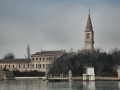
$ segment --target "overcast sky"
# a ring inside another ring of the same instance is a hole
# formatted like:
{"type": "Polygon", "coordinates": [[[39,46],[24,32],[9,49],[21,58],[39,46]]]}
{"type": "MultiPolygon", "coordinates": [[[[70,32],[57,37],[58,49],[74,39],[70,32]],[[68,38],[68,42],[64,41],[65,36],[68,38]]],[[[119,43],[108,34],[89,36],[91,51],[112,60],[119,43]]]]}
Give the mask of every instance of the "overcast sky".
{"type": "Polygon", "coordinates": [[[116,47],[120,48],[120,0],[0,0],[0,58],[4,58],[2,57],[7,53],[11,52],[15,54],[16,58],[24,58],[24,55],[26,55],[26,49],[28,44],[30,45],[31,53],[32,55],[36,52],[40,52],[42,48],[42,50],[59,50],[64,49],[68,51],[69,51],[70,48],[74,48],[75,51],[84,47],[84,33],[88,16],[88,9],[90,9],[91,18],[94,32],[95,48],[99,47],[102,48],[107,51],[112,48],[116,47]]]}

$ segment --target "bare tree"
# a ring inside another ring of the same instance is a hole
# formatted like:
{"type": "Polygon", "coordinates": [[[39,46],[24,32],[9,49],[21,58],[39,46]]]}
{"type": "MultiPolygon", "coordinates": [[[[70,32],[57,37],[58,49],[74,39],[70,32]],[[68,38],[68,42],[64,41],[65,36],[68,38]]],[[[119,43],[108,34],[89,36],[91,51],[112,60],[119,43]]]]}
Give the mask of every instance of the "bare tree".
{"type": "Polygon", "coordinates": [[[5,55],[3,59],[15,59],[15,55],[12,53],[9,53],[5,54],[5,55]]]}
{"type": "Polygon", "coordinates": [[[30,48],[28,44],[27,49],[27,58],[30,59],[30,48]]]}
{"type": "Polygon", "coordinates": [[[70,53],[74,53],[74,48],[70,48],[69,51],[70,53]]]}
{"type": "Polygon", "coordinates": [[[118,52],[116,53],[120,52],[120,49],[116,47],[114,49],[110,49],[109,52],[109,54],[114,54],[112,53],[118,52]]]}

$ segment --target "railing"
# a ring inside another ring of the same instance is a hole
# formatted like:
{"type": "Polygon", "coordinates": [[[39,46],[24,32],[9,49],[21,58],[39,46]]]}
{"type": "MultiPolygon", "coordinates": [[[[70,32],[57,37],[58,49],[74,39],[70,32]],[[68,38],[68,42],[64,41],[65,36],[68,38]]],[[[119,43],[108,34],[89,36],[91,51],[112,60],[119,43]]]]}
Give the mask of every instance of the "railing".
{"type": "Polygon", "coordinates": [[[69,77],[69,74],[48,74],[48,78],[57,78],[55,77],[64,78],[69,77]]]}

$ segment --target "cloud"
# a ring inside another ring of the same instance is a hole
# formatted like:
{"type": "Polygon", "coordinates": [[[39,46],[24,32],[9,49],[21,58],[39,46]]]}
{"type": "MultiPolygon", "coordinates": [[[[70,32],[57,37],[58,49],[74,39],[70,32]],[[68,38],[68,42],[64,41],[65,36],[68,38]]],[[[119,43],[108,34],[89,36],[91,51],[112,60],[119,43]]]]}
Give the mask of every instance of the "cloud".
{"type": "Polygon", "coordinates": [[[120,28],[120,13],[119,9],[120,9],[119,3],[118,2],[116,6],[112,4],[106,4],[108,3],[102,1],[100,2],[94,2],[93,5],[89,2],[87,3],[84,1],[77,1],[79,0],[73,1],[74,0],[64,1],[54,2],[54,0],[51,1],[53,2],[48,2],[47,0],[35,1],[31,1],[29,2],[25,0],[21,1],[17,1],[9,0],[8,2],[6,1],[1,0],[0,3],[0,12],[1,10],[0,19],[0,32],[1,30],[0,37],[0,55],[1,59],[3,57],[5,53],[12,52],[19,58],[24,57],[24,54],[26,54],[26,49],[28,44],[30,45],[31,49],[31,53],[39,52],[41,49],[46,50],[57,50],[64,49],[69,50],[69,48],[74,48],[75,50],[80,49],[84,46],[84,35],[85,27],[88,15],[88,10],[90,7],[91,11],[91,18],[92,20],[95,39],[95,47],[100,47],[106,50],[108,50],[117,46],[119,48],[120,42],[119,38],[120,28]]]}

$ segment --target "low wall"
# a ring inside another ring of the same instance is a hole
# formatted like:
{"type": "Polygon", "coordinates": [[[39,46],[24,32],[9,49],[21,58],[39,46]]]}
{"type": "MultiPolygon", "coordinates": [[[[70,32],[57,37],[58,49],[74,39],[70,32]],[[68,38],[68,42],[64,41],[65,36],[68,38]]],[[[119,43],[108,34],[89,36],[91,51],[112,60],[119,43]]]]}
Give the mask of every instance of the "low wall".
{"type": "MultiPolygon", "coordinates": [[[[95,77],[95,81],[120,81],[120,78],[114,77],[95,77]]],[[[15,79],[41,79],[45,77],[43,77],[15,77],[15,79]]],[[[83,77],[73,77],[73,81],[83,81],[83,77]]]]}
{"type": "Polygon", "coordinates": [[[15,77],[15,79],[42,79],[44,77],[15,77]]]}

